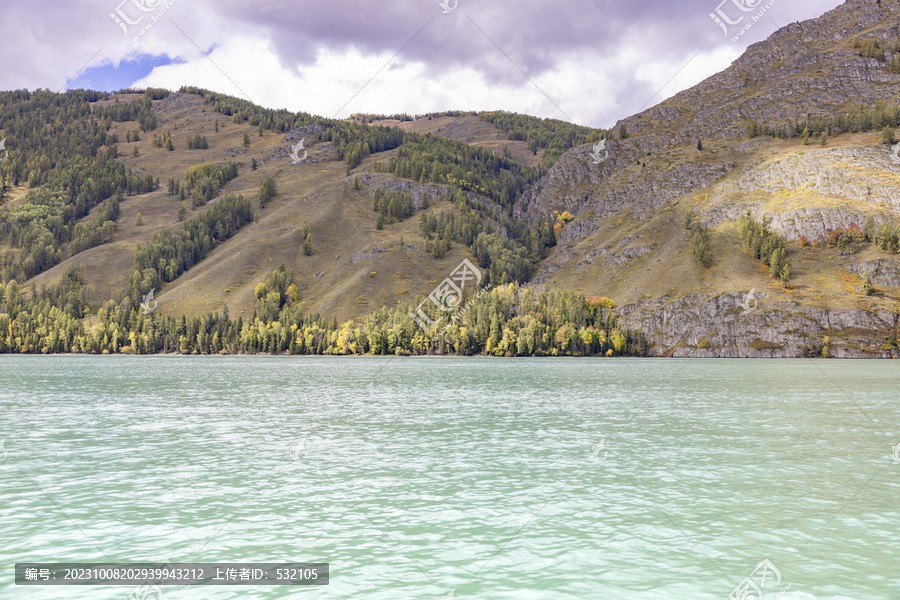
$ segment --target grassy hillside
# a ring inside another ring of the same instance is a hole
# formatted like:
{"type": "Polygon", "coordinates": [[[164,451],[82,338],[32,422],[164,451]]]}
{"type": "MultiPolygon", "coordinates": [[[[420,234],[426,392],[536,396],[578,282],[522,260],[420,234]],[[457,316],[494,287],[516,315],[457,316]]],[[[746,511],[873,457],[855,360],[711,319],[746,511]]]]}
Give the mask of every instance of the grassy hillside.
{"type": "MultiPolygon", "coordinates": [[[[0,168],[7,182],[0,217],[15,233],[20,226],[15,209],[31,210],[40,193],[60,195],[54,214],[27,226],[53,239],[54,258],[44,260],[31,278],[20,267],[35,245],[22,245],[23,234],[0,238],[0,250],[7,258],[6,282],[14,278],[41,287],[58,283],[67,267],[77,266],[87,278],[89,305],[95,309],[127,284],[136,248],[150,243],[155,232],[178,229],[181,222],[215,206],[224,195],[242,195],[252,200],[255,220],[215,249],[205,259],[155,293],[162,314],[197,314],[226,308],[235,315],[253,312],[253,287],[276,265],[285,264],[297,272],[301,308],[344,320],[426,294],[464,258],[474,258],[465,246],[471,242],[448,236],[439,259],[432,249],[438,241],[422,237],[420,222],[423,217],[469,214],[484,232],[517,237],[520,251],[538,261],[547,246],[533,241],[534,233],[519,231],[511,218],[512,201],[540,175],[532,166],[540,159],[514,140],[499,146],[501,134],[490,123],[469,116],[453,119],[452,131],[472,133],[452,138],[433,137],[428,127],[411,127],[379,153],[380,139],[368,134],[389,129],[264,110],[235,99],[204,92],[170,94],[155,89],[143,94],[130,92],[65,99],[82,114],[73,129],[93,127],[99,134],[92,148],[71,148],[47,176],[33,175],[27,185],[23,180],[36,155],[16,151],[17,135],[10,135],[14,160],[0,168]],[[73,219],[67,212],[69,187],[56,184],[53,177],[64,179],[82,152],[113,155],[127,177],[151,179],[151,188],[123,192],[112,234],[78,251],[72,232],[97,222],[106,195],[101,193],[73,219]],[[405,180],[384,171],[398,158],[396,144],[414,149],[396,169],[415,169],[424,159],[427,171],[405,182],[415,195],[423,197],[428,206],[418,206],[413,217],[378,228],[371,197],[375,187],[405,180]],[[187,188],[186,172],[199,164],[223,165],[235,162],[239,176],[228,182],[205,204],[189,193],[184,199],[166,189],[172,178],[187,188]],[[133,105],[151,109],[153,123],[140,122],[135,112],[97,121],[97,113],[133,105]],[[266,177],[274,179],[279,193],[265,207],[259,205],[259,189],[266,177]],[[290,148],[303,138],[308,159],[292,165],[290,148]],[[309,227],[312,253],[303,255],[303,227],[309,227]],[[353,184],[357,177],[376,174],[380,183],[353,184]],[[52,219],[71,219],[61,231],[53,229],[52,219]],[[440,156],[441,172],[434,170],[431,156],[440,156]],[[500,178],[478,174],[496,169],[500,178]],[[203,138],[202,148],[192,148],[194,140],[203,138]],[[518,185],[508,196],[503,185],[518,185]]],[[[19,93],[17,110],[4,115],[11,133],[28,117],[30,104],[46,104],[49,98],[19,93]]]]}

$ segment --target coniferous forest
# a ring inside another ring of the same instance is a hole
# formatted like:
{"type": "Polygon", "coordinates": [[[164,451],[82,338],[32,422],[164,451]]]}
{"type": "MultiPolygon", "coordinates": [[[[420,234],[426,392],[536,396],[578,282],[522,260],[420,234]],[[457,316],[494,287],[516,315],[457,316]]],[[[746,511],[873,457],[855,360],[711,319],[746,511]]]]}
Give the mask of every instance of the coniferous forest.
{"type": "Polygon", "coordinates": [[[131,299],[124,291],[119,291],[94,314],[87,308],[85,282],[76,269],[66,269],[61,284],[47,290],[28,289],[24,295],[16,281],[0,285],[0,353],[173,353],[194,354],[239,353],[419,355],[442,354],[513,356],[599,356],[644,355],[647,347],[642,334],[621,328],[608,298],[579,296],[569,292],[539,292],[510,283],[473,297],[461,319],[446,326],[440,321],[426,334],[413,319],[413,304],[380,309],[361,321],[331,322],[316,314],[304,314],[294,306],[298,299],[295,272],[282,266],[256,288],[257,305],[250,320],[232,319],[227,311],[190,318],[159,315],[131,299]]]}

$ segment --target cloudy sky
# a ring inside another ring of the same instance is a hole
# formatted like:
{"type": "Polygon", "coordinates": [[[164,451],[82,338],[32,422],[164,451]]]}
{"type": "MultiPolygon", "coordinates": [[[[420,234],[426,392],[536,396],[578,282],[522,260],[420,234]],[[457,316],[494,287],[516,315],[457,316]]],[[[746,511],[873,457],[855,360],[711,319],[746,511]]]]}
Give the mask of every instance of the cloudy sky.
{"type": "Polygon", "coordinates": [[[412,0],[380,2],[368,0],[46,0],[38,5],[20,0],[5,0],[0,6],[1,89],[67,89],[79,87],[111,91],[128,87],[177,87],[195,85],[248,99],[263,106],[341,118],[353,113],[421,113],[448,110],[505,110],[567,120],[604,128],[727,67],[747,47],[789,23],[815,17],[843,3],[839,0],[567,0],[557,3],[546,0],[412,0]],[[753,24],[735,42],[733,38],[746,25],[753,24]]]}

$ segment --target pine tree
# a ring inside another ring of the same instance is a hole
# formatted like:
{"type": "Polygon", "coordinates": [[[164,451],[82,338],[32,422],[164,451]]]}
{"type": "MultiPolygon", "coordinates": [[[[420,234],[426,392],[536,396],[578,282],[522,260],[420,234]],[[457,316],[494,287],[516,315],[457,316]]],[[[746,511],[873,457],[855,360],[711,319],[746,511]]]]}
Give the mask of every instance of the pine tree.
{"type": "Polygon", "coordinates": [[[692,242],[692,251],[695,258],[702,267],[708,268],[711,263],[709,252],[708,237],[708,233],[705,227],[699,226],[694,234],[692,242]]]}
{"type": "Polygon", "coordinates": [[[246,131],[243,135],[243,143],[244,147],[249,147],[251,142],[250,143],[250,138],[246,131]]]}
{"type": "Polygon", "coordinates": [[[311,239],[311,235],[307,234],[304,239],[302,247],[302,254],[306,256],[312,255],[311,239]]]}
{"type": "Polygon", "coordinates": [[[872,271],[868,271],[864,273],[862,278],[861,289],[863,295],[870,296],[875,294],[876,290],[871,280],[871,275],[872,271]]]}
{"type": "Polygon", "coordinates": [[[268,175],[264,180],[260,188],[259,196],[260,208],[264,208],[272,198],[274,198],[277,194],[277,186],[274,178],[268,175]]]}
{"type": "Polygon", "coordinates": [[[869,215],[866,220],[863,230],[863,234],[866,241],[874,242],[877,234],[876,225],[873,216],[869,215]]]}
{"type": "Polygon", "coordinates": [[[778,279],[781,283],[786,285],[788,283],[790,274],[786,259],[786,250],[783,248],[777,248],[771,253],[770,264],[770,273],[772,277],[778,279]]]}
{"type": "Polygon", "coordinates": [[[438,239],[434,244],[432,248],[432,255],[437,259],[441,259],[446,255],[449,250],[449,242],[445,239],[438,239]]]}

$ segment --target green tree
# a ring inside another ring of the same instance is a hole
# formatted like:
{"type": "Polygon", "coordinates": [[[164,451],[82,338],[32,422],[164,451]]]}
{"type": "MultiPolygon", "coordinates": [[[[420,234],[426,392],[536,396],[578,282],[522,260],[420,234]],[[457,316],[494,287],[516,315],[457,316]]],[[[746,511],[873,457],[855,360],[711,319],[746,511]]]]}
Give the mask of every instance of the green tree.
{"type": "Polygon", "coordinates": [[[776,248],[772,253],[769,263],[770,265],[770,273],[772,277],[778,279],[781,283],[786,284],[788,283],[790,275],[786,259],[786,250],[783,248],[776,248]]]}
{"type": "Polygon", "coordinates": [[[694,221],[694,214],[689,211],[685,211],[683,219],[683,225],[685,229],[692,230],[694,221]]]}
{"type": "Polygon", "coordinates": [[[449,242],[445,239],[438,239],[432,247],[431,252],[434,258],[441,259],[446,255],[450,248],[449,242]]]}
{"type": "Polygon", "coordinates": [[[862,279],[861,288],[861,292],[863,295],[870,296],[875,294],[876,290],[871,280],[872,271],[868,271],[864,273],[862,279]]]}
{"type": "Polygon", "coordinates": [[[277,195],[277,186],[274,178],[270,176],[266,176],[262,183],[259,194],[260,208],[264,208],[269,202],[272,199],[277,195]]]}
{"type": "Polygon", "coordinates": [[[711,261],[709,251],[708,236],[708,232],[706,228],[702,226],[698,226],[694,234],[692,242],[692,251],[695,258],[702,267],[707,268],[711,265],[711,261]]]}
{"type": "Polygon", "coordinates": [[[249,135],[245,132],[243,135],[243,143],[244,147],[249,147],[251,143],[249,135]]]}
{"type": "Polygon", "coordinates": [[[870,242],[874,242],[877,234],[877,230],[875,221],[872,215],[868,215],[864,225],[863,231],[864,239],[870,242]]]}
{"type": "Polygon", "coordinates": [[[885,126],[882,133],[883,135],[883,143],[891,145],[895,143],[894,132],[894,128],[890,126],[885,126]]]}
{"type": "Polygon", "coordinates": [[[301,228],[301,239],[303,239],[302,250],[302,254],[308,256],[312,254],[312,249],[311,232],[310,228],[309,223],[304,221],[301,228]]]}

